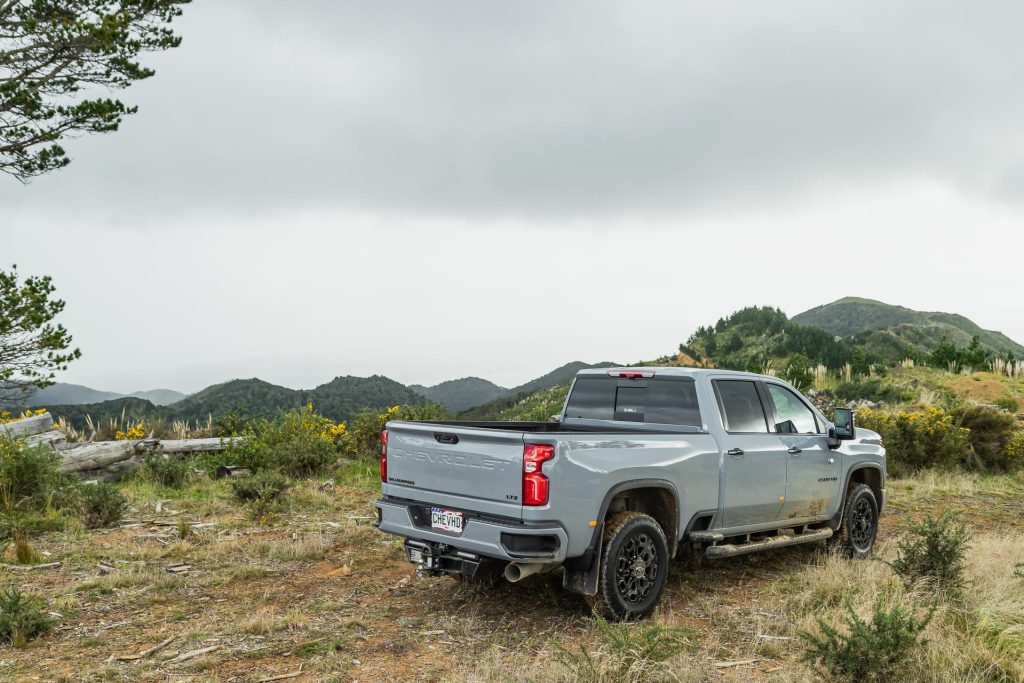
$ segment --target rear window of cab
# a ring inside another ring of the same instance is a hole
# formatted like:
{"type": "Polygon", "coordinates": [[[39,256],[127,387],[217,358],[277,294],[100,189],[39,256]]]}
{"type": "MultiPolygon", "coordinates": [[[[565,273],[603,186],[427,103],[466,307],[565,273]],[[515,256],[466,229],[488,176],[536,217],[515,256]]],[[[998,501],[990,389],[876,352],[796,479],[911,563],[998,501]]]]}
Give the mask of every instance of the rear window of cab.
{"type": "Polygon", "coordinates": [[[578,377],[574,384],[566,405],[565,418],[635,422],[700,427],[702,423],[697,399],[695,383],[688,378],[675,378],[634,380],[611,377],[578,377]]]}

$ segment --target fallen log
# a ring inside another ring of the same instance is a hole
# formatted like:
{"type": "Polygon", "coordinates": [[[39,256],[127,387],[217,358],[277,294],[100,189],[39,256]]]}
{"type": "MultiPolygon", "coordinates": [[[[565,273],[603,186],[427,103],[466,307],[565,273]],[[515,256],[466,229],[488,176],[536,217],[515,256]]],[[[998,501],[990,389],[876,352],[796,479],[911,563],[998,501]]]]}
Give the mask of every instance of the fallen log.
{"type": "Polygon", "coordinates": [[[54,422],[50,414],[47,412],[39,415],[35,415],[22,419],[0,425],[0,434],[5,434],[14,437],[23,437],[36,435],[52,430],[54,422]]]}
{"type": "Polygon", "coordinates": [[[107,481],[118,481],[141,464],[144,454],[152,452],[161,452],[166,456],[182,457],[198,453],[218,452],[224,450],[227,445],[239,440],[239,436],[225,439],[217,438],[206,438],[175,440],[146,439],[139,441],[114,441],[77,445],[61,451],[62,463],[58,466],[61,471],[74,474],[83,479],[101,479],[107,481]]]}

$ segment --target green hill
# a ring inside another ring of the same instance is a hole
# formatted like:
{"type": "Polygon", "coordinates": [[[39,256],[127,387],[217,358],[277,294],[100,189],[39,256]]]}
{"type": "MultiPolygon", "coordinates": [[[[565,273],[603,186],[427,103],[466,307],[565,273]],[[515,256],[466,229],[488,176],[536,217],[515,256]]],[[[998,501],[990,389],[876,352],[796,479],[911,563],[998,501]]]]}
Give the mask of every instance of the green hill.
{"type": "Polygon", "coordinates": [[[432,402],[439,403],[448,410],[456,413],[494,400],[506,394],[509,390],[484,379],[476,377],[467,377],[459,379],[446,381],[430,387],[419,385],[412,385],[408,388],[432,402]]]}
{"type": "Polygon", "coordinates": [[[346,376],[337,378],[312,390],[295,390],[272,384],[256,378],[234,380],[209,387],[170,405],[161,407],[141,398],[127,397],[108,401],[77,405],[50,404],[46,406],[55,417],[65,417],[78,429],[84,428],[86,414],[97,423],[113,418],[120,419],[122,415],[132,420],[145,419],[183,420],[205,422],[209,416],[216,418],[230,413],[249,418],[272,418],[286,411],[312,403],[320,413],[337,421],[347,421],[363,408],[381,408],[394,405],[423,403],[425,399],[403,385],[388,378],[376,375],[366,378],[346,376]]]}
{"type": "Polygon", "coordinates": [[[818,327],[840,337],[853,337],[859,345],[873,349],[888,359],[899,360],[903,357],[924,355],[934,349],[943,337],[960,347],[968,346],[975,335],[984,346],[1000,355],[1009,353],[1018,358],[1024,357],[1024,347],[1000,332],[985,330],[963,315],[940,312],[922,312],[869,299],[847,297],[831,303],[808,310],[793,317],[792,321],[798,324],[818,327]]]}

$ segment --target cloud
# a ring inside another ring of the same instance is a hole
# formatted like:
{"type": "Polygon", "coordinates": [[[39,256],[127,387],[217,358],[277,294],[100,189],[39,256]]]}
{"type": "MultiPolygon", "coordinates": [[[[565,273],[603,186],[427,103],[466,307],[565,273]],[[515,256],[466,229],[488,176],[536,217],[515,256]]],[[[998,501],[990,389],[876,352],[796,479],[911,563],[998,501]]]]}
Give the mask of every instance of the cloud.
{"type": "Polygon", "coordinates": [[[185,41],[180,49],[150,57],[158,76],[125,92],[124,99],[141,105],[140,112],[115,135],[72,141],[73,167],[24,188],[0,181],[0,203],[15,209],[47,203],[52,211],[101,213],[113,221],[158,225],[172,216],[213,212],[234,217],[311,208],[422,216],[561,220],[722,212],[797,201],[812,193],[880,184],[902,178],[936,181],[1001,201],[1019,202],[1024,154],[1024,91],[1018,86],[1024,48],[1017,31],[1024,18],[1024,6],[1012,2],[954,3],[688,2],[496,3],[247,2],[225,0],[189,5],[178,28],[185,41]]]}

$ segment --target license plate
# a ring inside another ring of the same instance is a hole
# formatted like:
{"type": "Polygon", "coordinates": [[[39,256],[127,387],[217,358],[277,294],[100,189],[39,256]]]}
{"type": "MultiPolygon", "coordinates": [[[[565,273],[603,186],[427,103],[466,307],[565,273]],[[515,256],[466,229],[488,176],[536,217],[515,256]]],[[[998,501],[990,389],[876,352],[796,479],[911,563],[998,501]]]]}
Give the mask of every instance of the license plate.
{"type": "Polygon", "coordinates": [[[458,533],[462,533],[463,529],[463,513],[444,509],[443,508],[433,507],[431,510],[431,526],[433,529],[458,533]]]}

